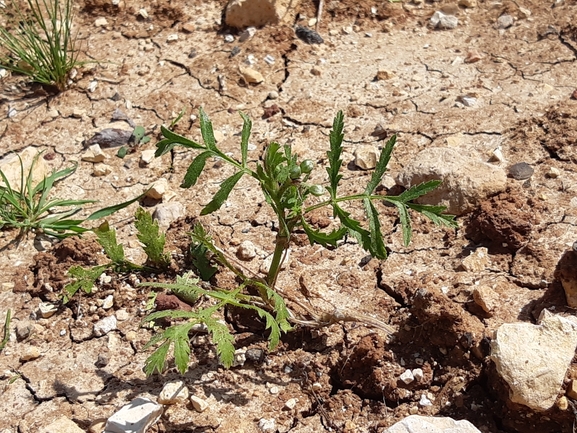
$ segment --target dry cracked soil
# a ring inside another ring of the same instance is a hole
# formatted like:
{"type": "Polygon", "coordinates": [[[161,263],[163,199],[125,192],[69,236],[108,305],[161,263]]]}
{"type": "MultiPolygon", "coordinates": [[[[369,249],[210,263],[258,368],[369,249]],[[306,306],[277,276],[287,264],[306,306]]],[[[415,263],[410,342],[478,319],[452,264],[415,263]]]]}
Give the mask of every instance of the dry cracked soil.
{"type": "MultiPolygon", "coordinates": [[[[319,329],[298,326],[270,353],[262,329],[231,314],[225,316],[236,339],[236,347],[266,353],[228,371],[217,364],[214,348],[202,335],[192,337],[191,369],[182,377],[192,393],[208,401],[209,409],[199,414],[186,405],[169,406],[150,432],[256,432],[261,419],[274,419],[279,432],[380,432],[410,414],[437,415],[469,420],[482,432],[572,432],[575,420],[574,410],[555,406],[544,414],[507,402],[507,390],[488,357],[492,332],[504,322],[535,322],[543,308],[571,315],[559,278],[560,261],[577,239],[577,33],[575,0],[535,0],[460,2],[398,2],[362,0],[327,0],[319,31],[325,43],[311,46],[296,38],[292,23],[266,26],[245,42],[221,23],[225,1],[157,0],[142,4],[134,1],[78,0],[76,22],[84,58],[95,60],[79,70],[70,89],[58,95],[45,94],[14,75],[1,79],[0,154],[36,147],[52,170],[79,163],[76,173],[55,186],[55,197],[99,200],[98,207],[119,203],[142,193],[152,182],[164,177],[170,186],[162,201],[182,203],[186,212],[168,228],[167,238],[176,273],[186,272],[190,228],[228,170],[218,161],[210,161],[197,186],[187,190],[178,188],[193,155],[181,149],[145,164],[140,157],[160,140],[160,125],[168,125],[183,108],[186,114],[174,130],[199,141],[198,107],[203,107],[213,121],[220,147],[237,155],[243,111],[254,120],[249,157],[255,162],[270,141],[290,144],[304,157],[325,163],[331,122],[338,109],[346,114],[344,183],[351,190],[362,188],[371,173],[354,168],[353,151],[363,143],[381,147],[388,136],[399,134],[385,187],[423,148],[451,147],[487,162],[498,148],[503,157],[491,163],[504,168],[523,161],[535,170],[528,180],[507,179],[507,190],[480,203],[474,211],[458,217],[459,229],[440,228],[415,215],[413,243],[404,247],[396,213],[382,206],[383,230],[390,255],[386,261],[372,260],[351,240],[333,251],[310,245],[298,234],[288,264],[278,283],[289,297],[318,312],[349,311],[380,319],[396,329],[391,337],[362,323],[338,323],[319,329]],[[81,160],[86,142],[99,130],[127,122],[110,122],[117,108],[146,130],[152,141],[132,148],[124,160],[116,157],[117,148],[103,148],[110,173],[94,177],[94,164],[81,160]],[[428,20],[437,9],[457,14],[459,25],[451,30],[432,30],[428,20]],[[265,80],[259,84],[248,84],[238,70],[250,58],[265,80]],[[474,300],[474,290],[488,287],[497,297],[487,313],[474,300]],[[489,258],[478,267],[463,266],[463,259],[481,247],[487,248],[489,258]],[[418,368],[424,373],[407,385],[398,378],[405,370],[418,368]],[[514,18],[511,27],[500,28],[497,20],[504,14],[514,18]],[[147,19],[138,13],[143,6],[149,11],[147,19]]],[[[104,261],[101,249],[90,235],[49,246],[30,237],[15,243],[16,232],[0,233],[0,320],[12,309],[11,339],[0,355],[1,431],[33,433],[63,414],[85,430],[139,395],[156,398],[165,382],[180,378],[171,362],[165,374],[146,377],[142,367],[150,351],[142,350],[153,331],[140,327],[150,290],[137,285],[142,280],[175,276],[109,275],[92,295],[79,295],[47,319],[36,314],[41,301],[57,302],[71,265],[92,265],[104,261]],[[114,313],[118,319],[117,330],[96,338],[91,330],[95,322],[114,313]],[[103,309],[103,300],[113,294],[113,308],[103,309]],[[34,347],[40,356],[25,360],[34,347]]],[[[220,211],[202,219],[225,252],[234,257],[241,242],[252,241],[260,254],[244,265],[257,273],[264,255],[273,252],[273,216],[253,182],[244,179],[220,211]]],[[[134,205],[108,218],[132,261],[145,259],[134,232],[134,205]]],[[[302,26],[315,16],[317,3],[303,0],[297,10],[302,26]]],[[[312,222],[322,228],[331,215],[319,213],[312,222]]],[[[577,379],[576,359],[565,380],[577,379]]],[[[162,202],[142,203],[150,212],[162,202]]]]}

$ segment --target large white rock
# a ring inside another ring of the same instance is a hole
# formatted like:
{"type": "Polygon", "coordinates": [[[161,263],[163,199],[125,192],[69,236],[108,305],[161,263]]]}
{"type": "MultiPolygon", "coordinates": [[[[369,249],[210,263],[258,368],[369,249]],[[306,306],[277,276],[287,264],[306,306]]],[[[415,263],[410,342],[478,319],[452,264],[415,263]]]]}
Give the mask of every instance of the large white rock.
{"type": "Polygon", "coordinates": [[[468,421],[464,420],[456,421],[448,417],[431,417],[416,415],[411,415],[398,422],[383,432],[386,433],[481,433],[475,426],[468,421]]]}
{"type": "Polygon", "coordinates": [[[225,11],[225,21],[227,25],[237,28],[256,27],[260,27],[269,24],[276,24],[282,21],[289,22],[293,22],[296,11],[301,0],[231,0],[228,4],[225,11]]]}
{"type": "Polygon", "coordinates": [[[163,406],[156,403],[146,398],[138,397],[112,415],[107,421],[105,429],[105,433],[145,433],[151,425],[155,423],[161,415],[163,411],[163,406]]]}
{"type": "Polygon", "coordinates": [[[512,402],[524,405],[536,411],[546,411],[553,406],[561,389],[566,372],[574,355],[577,344],[577,321],[552,314],[544,309],[539,324],[520,323],[504,324],[500,326],[492,343],[491,358],[494,362],[501,378],[509,385],[510,391],[509,397],[512,402]]]}
{"type": "Polygon", "coordinates": [[[431,180],[442,180],[442,184],[436,189],[416,201],[423,204],[447,205],[447,212],[456,215],[461,215],[474,209],[481,200],[505,190],[507,178],[504,170],[481,161],[475,158],[464,155],[461,151],[451,148],[438,147],[425,149],[415,156],[397,177],[396,182],[406,188],[431,180]]]}

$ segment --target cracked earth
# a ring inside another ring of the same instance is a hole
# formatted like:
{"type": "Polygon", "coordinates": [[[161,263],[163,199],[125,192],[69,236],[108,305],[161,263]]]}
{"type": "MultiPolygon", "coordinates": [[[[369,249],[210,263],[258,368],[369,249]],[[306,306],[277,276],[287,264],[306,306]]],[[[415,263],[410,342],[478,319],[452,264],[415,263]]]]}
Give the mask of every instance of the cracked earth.
{"type": "MultiPolygon", "coordinates": [[[[577,239],[577,65],[576,1],[484,2],[466,10],[448,1],[415,4],[362,0],[327,1],[319,32],[326,43],[310,46],[296,38],[291,24],[262,27],[249,41],[226,43],[221,18],[225,1],[153,1],[147,6],[149,19],[136,19],[141,4],[128,0],[115,7],[102,0],[79,0],[77,24],[86,57],[96,61],[83,67],[70,90],[56,97],[32,91],[18,76],[1,81],[0,154],[32,147],[45,151],[46,164],[57,170],[79,161],[78,171],[55,188],[55,197],[99,200],[98,207],[120,203],[142,193],[156,179],[167,178],[171,194],[163,199],[184,204],[186,216],[168,228],[169,249],[175,259],[187,254],[187,230],[216,190],[226,168],[214,160],[195,189],[178,188],[192,156],[181,149],[145,165],[140,156],[158,141],[160,125],[170,123],[183,108],[187,112],[175,131],[199,141],[198,108],[202,106],[212,119],[222,150],[238,152],[241,110],[254,119],[250,158],[257,161],[268,142],[288,143],[303,157],[324,161],[332,119],[338,110],[346,112],[345,184],[352,191],[364,184],[370,172],[355,169],[353,152],[361,144],[380,146],[393,132],[399,136],[384,187],[423,149],[448,146],[487,162],[498,148],[504,157],[491,163],[504,169],[523,161],[535,169],[529,180],[507,179],[506,190],[479,203],[475,210],[458,217],[459,230],[446,230],[415,216],[413,243],[404,248],[395,212],[383,207],[383,226],[390,257],[385,261],[368,260],[360,248],[351,242],[332,252],[298,239],[278,286],[317,311],[345,310],[378,318],[397,329],[393,339],[360,323],[335,324],[323,329],[300,328],[283,338],[281,346],[261,359],[226,371],[218,365],[213,348],[202,335],[192,338],[191,368],[183,378],[192,393],[208,401],[211,409],[199,414],[185,406],[169,406],[152,432],[255,432],[260,418],[274,418],[279,432],[380,432],[409,414],[440,415],[469,420],[483,432],[572,432],[575,415],[558,407],[540,415],[509,402],[487,354],[492,333],[500,324],[518,321],[534,322],[544,308],[570,314],[558,276],[560,259],[577,239]],[[111,172],[103,177],[93,177],[93,163],[81,161],[86,141],[102,129],[120,125],[110,119],[118,108],[153,138],[147,145],[135,146],[125,159],[115,157],[117,149],[104,149],[111,172]],[[444,9],[456,11],[460,24],[453,30],[436,31],[427,26],[434,11],[444,9]],[[475,287],[490,287],[499,297],[490,313],[472,301],[475,287]],[[265,82],[246,84],[238,68],[251,55],[265,82]],[[473,270],[462,260],[480,248],[487,248],[489,260],[473,270]],[[406,369],[422,368],[423,378],[407,386],[397,379],[406,369]],[[516,18],[512,28],[498,29],[494,23],[505,12],[516,18]],[[298,399],[294,409],[284,405],[291,397],[298,399]],[[107,18],[105,27],[94,25],[99,17],[107,18]],[[433,405],[418,405],[423,394],[433,405]]],[[[1,432],[33,433],[63,413],[86,430],[137,396],[157,397],[164,383],[179,376],[174,369],[147,379],[142,369],[149,352],[142,349],[152,332],[140,327],[149,291],[137,285],[141,276],[115,277],[43,320],[36,312],[41,301],[56,301],[72,264],[91,265],[104,259],[93,238],[66,241],[40,253],[33,238],[14,245],[15,232],[0,233],[0,320],[12,308],[12,338],[0,356],[1,432]],[[92,334],[93,323],[113,313],[119,319],[116,330],[98,338],[92,334]],[[19,341],[15,337],[14,328],[30,326],[30,336],[19,341]],[[105,311],[101,302],[112,293],[114,307],[105,311]],[[28,361],[24,355],[36,347],[41,355],[28,361]]],[[[202,220],[232,257],[245,239],[269,254],[273,249],[272,217],[254,185],[243,179],[223,210],[202,220]]],[[[134,205],[109,218],[132,261],[145,260],[134,235],[134,205]]],[[[266,349],[262,332],[230,316],[238,348],[266,349]]],[[[315,3],[304,1],[297,11],[308,19],[316,15],[315,3]]],[[[577,363],[574,359],[566,379],[577,379],[577,363]]],[[[261,255],[245,266],[258,273],[261,255]]],[[[319,225],[331,215],[318,214],[319,225]]],[[[150,211],[159,203],[146,203],[150,211]]]]}

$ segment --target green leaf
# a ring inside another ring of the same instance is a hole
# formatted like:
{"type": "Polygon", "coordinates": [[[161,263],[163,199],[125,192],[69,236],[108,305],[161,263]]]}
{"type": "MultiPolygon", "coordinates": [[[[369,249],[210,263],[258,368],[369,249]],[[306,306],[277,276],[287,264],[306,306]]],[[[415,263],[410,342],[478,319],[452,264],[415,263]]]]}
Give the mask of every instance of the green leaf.
{"type": "Polygon", "coordinates": [[[182,188],[189,188],[195,185],[206,164],[206,160],[215,153],[211,151],[204,151],[197,156],[192,162],[188,168],[182,183],[180,186],[182,188]]]}
{"type": "Polygon", "coordinates": [[[149,356],[146,360],[144,370],[147,376],[153,375],[155,371],[161,374],[164,370],[166,362],[166,358],[171,344],[171,340],[167,340],[149,356]]]}
{"type": "Polygon", "coordinates": [[[150,213],[139,207],[135,216],[136,217],[135,226],[138,231],[137,237],[144,245],[143,249],[146,254],[148,259],[147,262],[157,267],[165,268],[170,265],[170,255],[164,252],[165,240],[165,235],[160,233],[158,222],[153,220],[150,213]]]}
{"type": "Polygon", "coordinates": [[[86,220],[87,221],[96,220],[110,215],[122,209],[127,207],[131,204],[138,201],[145,196],[148,190],[142,194],[134,198],[122,203],[104,208],[101,209],[91,214],[86,220]]]}
{"type": "Polygon", "coordinates": [[[222,364],[227,368],[231,367],[234,361],[234,354],[235,350],[234,343],[234,337],[230,332],[226,325],[212,318],[204,320],[204,322],[208,329],[213,341],[216,345],[217,354],[222,364]]]}
{"type": "Polygon", "coordinates": [[[223,181],[220,188],[214,196],[212,200],[202,209],[200,215],[206,215],[211,213],[219,209],[226,200],[234,187],[239,180],[243,176],[244,172],[240,171],[223,181]]]}
{"type": "Polygon", "coordinates": [[[201,134],[203,138],[206,148],[213,151],[217,151],[216,142],[214,135],[212,123],[209,118],[205,111],[200,107],[199,112],[200,124],[201,134]]]}
{"type": "MultiPolygon", "coordinates": [[[[437,180],[431,180],[414,186],[404,192],[398,196],[396,196],[399,200],[406,203],[426,194],[436,189],[443,181],[437,180]]],[[[391,200],[395,199],[395,196],[390,196],[392,197],[384,196],[385,200],[391,200]]]]}
{"type": "Polygon", "coordinates": [[[3,338],[1,342],[0,343],[0,352],[2,351],[10,339],[10,330],[11,316],[12,314],[11,309],[8,309],[6,313],[5,321],[3,329],[3,338]]]}
{"type": "Polygon", "coordinates": [[[338,185],[342,177],[339,173],[343,162],[341,158],[342,150],[342,143],[344,136],[343,130],[344,128],[344,115],[342,111],[339,111],[334,119],[332,129],[330,133],[330,149],[327,153],[329,165],[326,169],[329,176],[330,186],[328,188],[332,198],[335,199],[338,185]]]}
{"type": "Polygon", "coordinates": [[[244,113],[240,112],[240,116],[242,117],[243,121],[243,127],[241,137],[241,147],[242,167],[247,169],[248,151],[248,147],[250,135],[251,133],[252,123],[250,119],[244,113]]]}
{"type": "Polygon", "coordinates": [[[68,303],[73,296],[81,289],[86,293],[90,294],[98,279],[106,269],[107,265],[102,265],[86,269],[80,266],[72,266],[68,271],[69,276],[75,279],[75,281],[67,284],[63,289],[62,300],[64,304],[68,303]]]}
{"type": "Polygon", "coordinates": [[[182,146],[187,148],[198,149],[206,149],[205,147],[197,143],[182,136],[171,131],[167,128],[161,125],[161,133],[165,138],[156,144],[157,149],[155,153],[155,157],[159,157],[171,151],[176,145],[182,146]]]}
{"type": "Polygon", "coordinates": [[[370,199],[366,198],[363,201],[366,213],[369,223],[371,245],[370,252],[373,257],[384,260],[387,256],[387,253],[383,238],[381,231],[381,225],[379,219],[379,215],[374,205],[370,199]]]}
{"type": "Polygon", "coordinates": [[[110,259],[110,260],[116,264],[123,264],[125,260],[124,250],[122,245],[117,243],[116,236],[116,231],[110,227],[107,221],[104,221],[97,229],[93,229],[98,241],[103,248],[106,254],[110,259]]]}
{"type": "Polygon", "coordinates": [[[347,230],[361,245],[366,251],[371,251],[371,244],[370,233],[361,226],[359,222],[350,217],[350,213],[347,212],[336,204],[333,204],[333,210],[335,214],[339,219],[342,225],[347,228],[347,230]]]}
{"type": "Polygon", "coordinates": [[[386,170],[392,154],[393,149],[396,143],[396,135],[393,135],[387,142],[382,150],[380,154],[379,160],[368,184],[365,190],[365,195],[371,195],[375,189],[379,184],[386,170]]]}
{"type": "Polygon", "coordinates": [[[449,227],[454,228],[458,228],[458,224],[455,220],[455,216],[442,213],[446,210],[446,206],[422,205],[424,204],[407,203],[408,207],[416,211],[421,213],[428,218],[435,224],[449,227]]]}
{"type": "Polygon", "coordinates": [[[344,227],[333,231],[329,233],[325,233],[314,229],[302,218],[301,221],[302,226],[311,244],[317,244],[321,245],[326,248],[326,247],[331,246],[336,247],[339,240],[343,239],[348,230],[344,227]]]}
{"type": "Polygon", "coordinates": [[[409,245],[412,235],[411,221],[407,206],[404,202],[392,202],[397,206],[399,213],[401,224],[404,245],[407,246],[409,245]]]}
{"type": "Polygon", "coordinates": [[[122,159],[126,156],[128,152],[128,148],[125,146],[123,146],[119,148],[116,154],[116,156],[122,159]]]}
{"type": "Polygon", "coordinates": [[[144,127],[143,127],[139,125],[134,128],[132,135],[134,138],[134,143],[139,144],[140,144],[142,139],[144,138],[146,133],[144,127]]]}
{"type": "Polygon", "coordinates": [[[201,223],[196,223],[191,234],[192,244],[191,242],[190,251],[192,259],[192,262],[199,274],[199,275],[203,281],[209,281],[218,270],[215,266],[212,265],[208,257],[209,250],[211,252],[212,242],[201,223]]]}
{"type": "Polygon", "coordinates": [[[190,352],[189,339],[188,334],[194,323],[192,323],[187,326],[179,327],[178,328],[180,332],[176,333],[172,339],[174,345],[174,349],[175,363],[179,372],[183,374],[187,371],[190,358],[190,352]]]}

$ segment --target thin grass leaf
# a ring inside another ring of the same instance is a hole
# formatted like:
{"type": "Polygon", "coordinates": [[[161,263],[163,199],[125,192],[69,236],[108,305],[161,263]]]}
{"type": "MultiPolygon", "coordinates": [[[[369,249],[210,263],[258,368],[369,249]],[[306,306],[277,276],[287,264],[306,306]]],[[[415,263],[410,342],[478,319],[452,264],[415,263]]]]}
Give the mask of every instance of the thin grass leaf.
{"type": "Polygon", "coordinates": [[[180,186],[182,188],[189,188],[195,185],[206,164],[206,160],[215,154],[211,151],[205,151],[196,156],[196,157],[189,166],[186,173],[182,183],[180,186]]]}
{"type": "Polygon", "coordinates": [[[248,145],[252,127],[252,123],[250,119],[244,113],[240,112],[240,116],[242,117],[243,121],[243,125],[241,137],[241,151],[242,167],[247,169],[248,153],[248,145]]]}
{"type": "Polygon", "coordinates": [[[86,220],[87,221],[95,220],[103,218],[108,216],[122,209],[127,207],[133,203],[136,202],[145,196],[148,190],[140,195],[134,198],[122,203],[104,208],[97,211],[91,214],[86,220]]]}
{"type": "Polygon", "coordinates": [[[330,185],[328,188],[332,198],[336,198],[336,193],[338,185],[343,176],[339,173],[343,162],[341,158],[342,150],[342,143],[344,136],[343,129],[344,131],[344,115],[342,111],[339,111],[334,119],[332,129],[330,133],[330,149],[327,153],[329,165],[326,169],[329,176],[330,185]]]}
{"type": "Polygon", "coordinates": [[[243,176],[244,172],[240,171],[223,181],[220,188],[214,196],[212,200],[201,210],[200,215],[206,215],[218,210],[227,199],[235,185],[236,185],[242,176],[243,176]]]}
{"type": "Polygon", "coordinates": [[[206,147],[210,150],[217,152],[218,150],[216,146],[216,141],[214,135],[212,123],[209,118],[205,111],[200,107],[199,112],[200,124],[201,134],[206,147]]]}
{"type": "Polygon", "coordinates": [[[396,135],[393,135],[387,142],[381,152],[379,158],[379,160],[365,190],[365,195],[371,195],[375,189],[380,183],[383,176],[386,171],[389,162],[396,142],[396,135]]]}
{"type": "Polygon", "coordinates": [[[187,148],[196,149],[206,149],[206,147],[200,144],[186,138],[178,134],[173,132],[169,129],[161,125],[161,133],[165,138],[156,144],[157,149],[155,152],[155,157],[159,157],[169,152],[176,146],[182,146],[187,148]]]}
{"type": "Polygon", "coordinates": [[[3,338],[1,342],[0,343],[0,352],[3,350],[10,339],[10,332],[11,316],[12,314],[11,309],[8,309],[6,315],[3,330],[3,338]]]}

